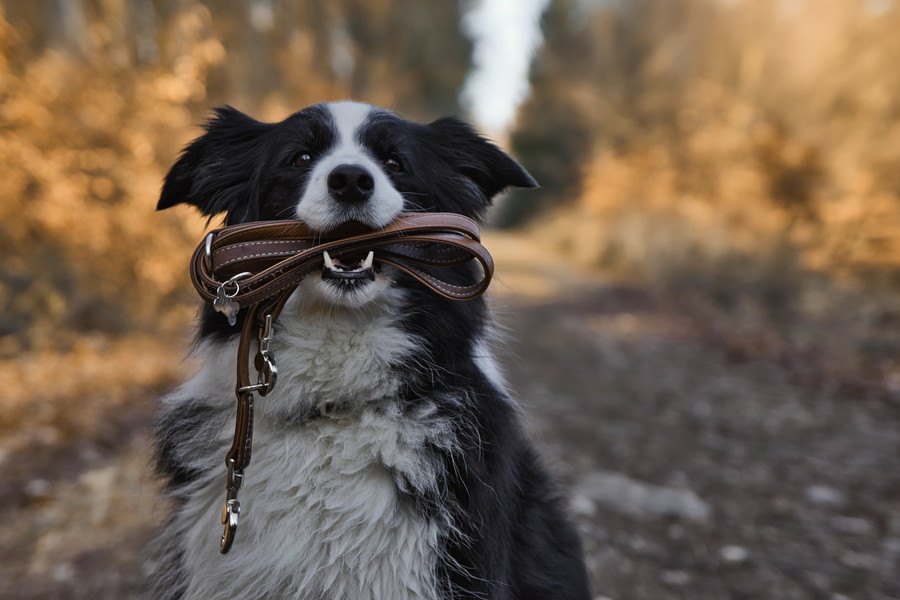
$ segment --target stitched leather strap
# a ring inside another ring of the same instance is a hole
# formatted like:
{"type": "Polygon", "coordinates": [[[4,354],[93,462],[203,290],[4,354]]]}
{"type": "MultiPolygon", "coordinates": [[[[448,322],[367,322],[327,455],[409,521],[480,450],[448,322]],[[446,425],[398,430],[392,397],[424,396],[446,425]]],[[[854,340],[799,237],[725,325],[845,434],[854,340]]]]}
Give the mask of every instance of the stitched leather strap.
{"type": "Polygon", "coordinates": [[[193,283],[202,297],[213,301],[220,284],[238,273],[247,272],[252,274],[240,280],[238,292],[231,299],[243,308],[272,297],[287,289],[292,289],[308,274],[323,268],[323,250],[338,258],[343,254],[373,250],[376,263],[389,264],[409,274],[435,293],[452,300],[467,300],[480,296],[488,287],[493,271],[493,262],[490,255],[480,242],[477,224],[467,217],[450,213],[405,213],[383,229],[372,231],[357,225],[352,225],[324,234],[312,231],[302,223],[295,221],[272,221],[233,226],[214,231],[208,261],[205,244],[199,245],[191,260],[191,275],[193,283]],[[458,285],[446,281],[422,269],[458,266],[473,259],[481,265],[481,276],[470,285],[458,285]]]}

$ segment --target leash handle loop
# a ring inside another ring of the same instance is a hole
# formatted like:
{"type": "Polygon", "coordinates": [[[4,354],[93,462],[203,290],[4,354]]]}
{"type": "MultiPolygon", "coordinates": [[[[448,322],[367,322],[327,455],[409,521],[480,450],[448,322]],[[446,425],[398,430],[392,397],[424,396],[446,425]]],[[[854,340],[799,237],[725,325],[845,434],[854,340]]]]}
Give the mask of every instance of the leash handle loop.
{"type": "Polygon", "coordinates": [[[216,301],[222,282],[241,275],[237,293],[229,286],[227,301],[245,307],[270,298],[286,289],[295,287],[306,275],[323,267],[323,251],[338,257],[344,254],[373,250],[375,261],[398,267],[435,293],[451,300],[470,300],[482,294],[487,288],[493,273],[493,260],[481,243],[477,224],[465,216],[449,213],[404,213],[383,229],[372,231],[357,225],[349,225],[329,233],[314,232],[298,221],[271,221],[231,226],[211,232],[196,249],[191,261],[191,279],[199,294],[208,301],[216,301]],[[432,272],[425,271],[457,266],[472,261],[478,262],[482,270],[476,281],[468,285],[451,284],[432,272]]]}

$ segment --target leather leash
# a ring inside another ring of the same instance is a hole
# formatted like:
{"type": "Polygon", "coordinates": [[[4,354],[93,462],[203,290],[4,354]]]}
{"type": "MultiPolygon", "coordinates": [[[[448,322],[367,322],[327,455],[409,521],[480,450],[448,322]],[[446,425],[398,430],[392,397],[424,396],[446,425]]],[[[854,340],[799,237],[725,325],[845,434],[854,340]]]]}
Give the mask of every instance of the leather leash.
{"type": "Polygon", "coordinates": [[[493,260],[481,243],[477,224],[469,218],[453,213],[404,213],[383,229],[373,230],[358,224],[349,224],[327,233],[315,232],[299,221],[269,221],[230,226],[210,232],[194,252],[190,264],[191,281],[203,299],[209,301],[234,326],[239,309],[247,308],[238,346],[236,384],[237,411],[233,441],[226,457],[226,499],[220,516],[224,528],[219,547],[221,553],[228,553],[234,540],[241,508],[238,497],[245,469],[250,463],[252,446],[254,393],[265,396],[274,388],[277,378],[277,367],[270,347],[274,331],[274,324],[290,296],[304,277],[324,268],[324,251],[335,257],[373,251],[374,264],[390,265],[410,275],[434,293],[451,300],[468,300],[478,297],[488,288],[493,272],[493,260]],[[480,263],[481,273],[469,286],[450,283],[425,270],[459,266],[472,262],[480,263]],[[250,382],[250,345],[255,337],[258,344],[253,366],[257,373],[256,382],[250,382]]]}

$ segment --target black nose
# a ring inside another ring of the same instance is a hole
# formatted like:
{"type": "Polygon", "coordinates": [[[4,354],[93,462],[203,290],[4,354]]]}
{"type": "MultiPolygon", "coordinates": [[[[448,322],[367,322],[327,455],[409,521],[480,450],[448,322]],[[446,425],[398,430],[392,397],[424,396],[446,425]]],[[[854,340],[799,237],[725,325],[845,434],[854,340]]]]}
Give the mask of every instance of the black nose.
{"type": "Polygon", "coordinates": [[[366,201],[371,197],[374,186],[374,181],[370,173],[365,169],[359,166],[346,164],[335,167],[328,176],[327,183],[329,191],[336,200],[349,203],[357,203],[366,201]]]}

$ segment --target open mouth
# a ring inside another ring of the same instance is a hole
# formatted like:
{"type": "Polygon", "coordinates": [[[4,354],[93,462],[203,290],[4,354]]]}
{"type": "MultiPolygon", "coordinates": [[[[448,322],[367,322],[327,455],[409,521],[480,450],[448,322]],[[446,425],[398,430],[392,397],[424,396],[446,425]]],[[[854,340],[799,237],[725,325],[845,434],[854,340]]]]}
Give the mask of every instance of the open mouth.
{"type": "Polygon", "coordinates": [[[369,251],[365,255],[353,254],[346,254],[339,257],[331,257],[328,252],[323,251],[323,262],[322,279],[341,282],[347,285],[360,284],[367,281],[375,281],[374,251],[369,251]]]}

